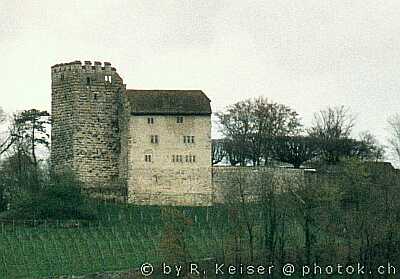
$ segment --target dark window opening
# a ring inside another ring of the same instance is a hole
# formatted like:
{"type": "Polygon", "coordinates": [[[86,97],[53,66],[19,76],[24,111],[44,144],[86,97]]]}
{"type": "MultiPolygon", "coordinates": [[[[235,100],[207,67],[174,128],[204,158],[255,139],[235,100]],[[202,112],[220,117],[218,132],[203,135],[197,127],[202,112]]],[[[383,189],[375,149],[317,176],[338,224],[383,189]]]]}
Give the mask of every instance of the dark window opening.
{"type": "Polygon", "coordinates": [[[151,155],[150,154],[146,154],[145,157],[145,162],[151,162],[152,160],[151,159],[151,155]]]}
{"type": "Polygon", "coordinates": [[[158,142],[158,135],[151,135],[150,140],[151,138],[151,143],[156,144],[158,144],[159,140],[158,142]]]}
{"type": "Polygon", "coordinates": [[[89,85],[90,85],[91,82],[90,77],[87,77],[86,80],[86,84],[89,85]]]}
{"type": "Polygon", "coordinates": [[[148,123],[149,124],[154,124],[154,118],[152,117],[150,117],[147,119],[148,123]]]}
{"type": "Polygon", "coordinates": [[[181,116],[177,116],[177,123],[183,123],[183,117],[181,116]]]}
{"type": "Polygon", "coordinates": [[[183,136],[183,142],[186,143],[193,143],[195,142],[194,137],[195,136],[183,136]]]}

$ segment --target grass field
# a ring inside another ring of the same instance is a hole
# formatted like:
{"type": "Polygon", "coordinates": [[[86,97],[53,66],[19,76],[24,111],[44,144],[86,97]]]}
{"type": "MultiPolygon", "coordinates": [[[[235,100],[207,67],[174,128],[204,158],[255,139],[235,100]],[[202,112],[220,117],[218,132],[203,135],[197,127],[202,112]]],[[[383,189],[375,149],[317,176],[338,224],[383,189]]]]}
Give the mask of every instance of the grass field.
{"type": "MultiPolygon", "coordinates": [[[[10,224],[2,225],[0,233],[0,278],[36,278],[68,274],[76,275],[102,271],[124,270],[138,267],[145,262],[157,263],[162,261],[163,255],[160,246],[163,222],[161,216],[159,207],[116,206],[109,205],[100,207],[102,219],[82,224],[78,227],[71,226],[72,222],[43,223],[35,226],[10,224]]],[[[223,248],[223,242],[227,217],[223,210],[218,208],[181,208],[180,210],[190,222],[185,238],[191,258],[196,259],[211,257],[218,257],[223,248]]]]}
{"type": "MultiPolygon", "coordinates": [[[[248,235],[245,224],[238,224],[237,220],[233,220],[228,208],[215,206],[214,207],[174,208],[179,216],[164,216],[163,212],[166,208],[151,206],[139,206],[116,204],[97,204],[97,211],[101,217],[95,221],[77,223],[69,221],[63,221],[43,222],[37,221],[2,224],[0,228],[0,278],[39,278],[64,275],[81,275],[95,272],[128,270],[139,267],[146,262],[158,264],[168,260],[167,250],[177,250],[178,255],[181,251],[174,246],[174,239],[165,228],[172,222],[177,222],[175,227],[180,229],[184,227],[183,236],[187,259],[196,262],[201,259],[212,258],[223,262],[233,260],[237,252],[237,237],[241,247],[240,258],[245,261],[249,256],[248,235]],[[178,220],[181,216],[185,224],[178,220]]],[[[303,227],[292,219],[288,219],[284,231],[284,245],[293,251],[304,249],[303,227]]],[[[264,260],[263,253],[265,245],[263,216],[257,209],[253,209],[255,260],[264,260]]],[[[320,231],[319,237],[323,236],[320,231]]]]}

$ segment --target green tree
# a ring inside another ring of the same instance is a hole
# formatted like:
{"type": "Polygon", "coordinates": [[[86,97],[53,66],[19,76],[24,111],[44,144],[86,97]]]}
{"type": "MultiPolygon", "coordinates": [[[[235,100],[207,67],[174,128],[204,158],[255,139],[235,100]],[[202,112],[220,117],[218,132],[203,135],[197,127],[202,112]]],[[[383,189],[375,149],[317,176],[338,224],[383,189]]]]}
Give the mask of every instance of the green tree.
{"type": "Polygon", "coordinates": [[[238,161],[243,167],[247,161],[251,161],[255,165],[260,165],[263,159],[266,164],[270,156],[270,139],[276,136],[296,135],[300,130],[301,125],[296,112],[287,106],[270,101],[262,96],[255,99],[248,99],[236,103],[227,107],[225,112],[216,113],[221,127],[221,131],[229,144],[227,152],[229,161],[238,161]]]}
{"type": "Polygon", "coordinates": [[[30,152],[35,168],[37,167],[37,155],[36,150],[37,145],[43,145],[47,147],[49,146],[49,138],[50,136],[47,131],[47,128],[50,123],[50,114],[46,111],[42,111],[34,109],[22,111],[15,118],[15,126],[16,131],[12,136],[24,141],[28,144],[30,152]]]}
{"type": "Polygon", "coordinates": [[[238,102],[226,108],[226,112],[222,112],[216,113],[217,118],[218,117],[221,128],[221,132],[230,143],[232,152],[234,153],[234,156],[243,167],[246,163],[246,159],[248,158],[249,150],[249,142],[250,136],[254,129],[254,120],[253,105],[250,99],[246,99],[248,100],[238,102]]]}
{"type": "Polygon", "coordinates": [[[295,168],[299,168],[303,163],[312,159],[316,157],[320,154],[320,148],[321,142],[318,138],[306,136],[284,136],[282,137],[276,137],[271,145],[272,156],[277,160],[287,163],[292,164],[295,168]]]}
{"type": "Polygon", "coordinates": [[[360,159],[374,161],[382,160],[385,154],[385,147],[379,143],[378,139],[370,132],[369,131],[365,131],[360,133],[359,138],[359,142],[362,148],[361,147],[360,153],[359,155],[360,159]]]}

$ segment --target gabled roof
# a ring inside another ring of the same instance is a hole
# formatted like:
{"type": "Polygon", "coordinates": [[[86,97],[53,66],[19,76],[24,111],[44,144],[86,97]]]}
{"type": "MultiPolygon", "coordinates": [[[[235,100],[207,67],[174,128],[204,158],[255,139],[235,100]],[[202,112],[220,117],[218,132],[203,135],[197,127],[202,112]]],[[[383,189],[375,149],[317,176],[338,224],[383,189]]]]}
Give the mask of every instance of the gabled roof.
{"type": "Polygon", "coordinates": [[[136,115],[207,115],[211,115],[210,99],[200,90],[135,90],[127,89],[127,96],[131,109],[131,114],[136,115]]]}

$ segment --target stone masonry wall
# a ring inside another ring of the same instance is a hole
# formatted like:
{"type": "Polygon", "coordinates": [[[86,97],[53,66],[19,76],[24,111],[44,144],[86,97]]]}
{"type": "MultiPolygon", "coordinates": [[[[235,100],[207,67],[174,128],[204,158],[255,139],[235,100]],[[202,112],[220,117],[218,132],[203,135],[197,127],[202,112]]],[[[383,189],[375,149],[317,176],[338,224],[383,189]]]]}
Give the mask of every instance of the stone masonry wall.
{"type": "Polygon", "coordinates": [[[304,178],[307,172],[301,169],[280,168],[262,167],[243,167],[221,166],[214,166],[212,173],[213,175],[214,203],[221,203],[239,198],[239,190],[240,186],[246,197],[253,200],[260,196],[263,189],[267,187],[271,187],[276,191],[286,191],[292,187],[296,187],[300,184],[304,183],[304,178]]]}
{"type": "Polygon", "coordinates": [[[172,115],[165,116],[161,115],[132,115],[129,122],[128,157],[128,189],[129,201],[140,204],[170,204],[183,205],[210,204],[212,196],[211,169],[211,121],[210,116],[183,116],[183,123],[177,123],[177,117],[172,115]],[[194,143],[184,143],[183,136],[194,136],[194,143]],[[159,143],[151,143],[151,135],[157,135],[159,143]],[[151,155],[151,162],[145,162],[145,155],[151,155]],[[153,118],[154,123],[149,123],[148,118],[153,118]]]}
{"type": "Polygon", "coordinates": [[[67,167],[71,168],[88,187],[101,187],[118,178],[119,172],[120,136],[119,119],[119,106],[125,87],[122,80],[110,63],[105,62],[103,67],[100,62],[95,62],[93,66],[87,60],[83,66],[80,61],[70,63],[54,65],[51,70],[52,74],[52,139],[51,162],[55,170],[63,170],[67,167]]]}

